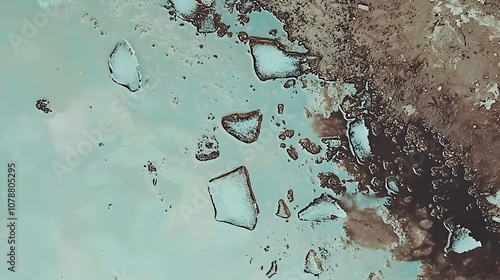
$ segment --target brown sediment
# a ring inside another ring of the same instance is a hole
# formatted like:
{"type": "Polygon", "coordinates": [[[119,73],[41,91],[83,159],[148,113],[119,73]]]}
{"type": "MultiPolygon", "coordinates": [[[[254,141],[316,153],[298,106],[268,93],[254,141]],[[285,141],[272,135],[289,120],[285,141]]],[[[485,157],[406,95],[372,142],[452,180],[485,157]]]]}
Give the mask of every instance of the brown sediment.
{"type": "Polygon", "coordinates": [[[296,160],[298,159],[298,155],[297,151],[293,146],[289,146],[286,150],[287,153],[291,159],[296,160]]]}
{"type": "Polygon", "coordinates": [[[344,229],[347,235],[350,239],[350,241],[367,248],[380,249],[388,250],[393,245],[399,241],[398,236],[394,233],[394,229],[391,225],[384,223],[383,219],[378,215],[375,209],[359,209],[355,206],[351,207],[346,207],[342,205],[344,210],[348,213],[347,219],[344,225],[344,229]]]}
{"type": "Polygon", "coordinates": [[[294,130],[289,129],[285,129],[285,130],[279,133],[278,137],[280,140],[284,140],[288,138],[292,138],[294,136],[295,132],[294,130]]]}
{"type": "Polygon", "coordinates": [[[311,154],[317,154],[321,152],[322,148],[316,144],[312,142],[309,138],[304,138],[299,140],[299,143],[303,149],[304,149],[311,154]]]}
{"type": "Polygon", "coordinates": [[[229,31],[230,26],[226,24],[221,21],[221,15],[217,13],[215,7],[216,3],[215,1],[210,5],[206,5],[198,2],[195,10],[191,15],[187,15],[183,18],[176,13],[174,6],[172,2],[168,1],[163,7],[168,10],[172,20],[178,17],[189,22],[196,27],[198,33],[216,33],[218,37],[222,37],[226,36],[230,38],[232,37],[232,32],[229,31]]]}
{"type": "Polygon", "coordinates": [[[335,137],[333,136],[345,137],[347,127],[347,123],[343,116],[341,112],[332,112],[328,118],[322,116],[316,115],[313,118],[313,123],[312,125],[313,131],[321,137],[335,137]]]}
{"type": "Polygon", "coordinates": [[[320,187],[325,188],[331,189],[336,195],[342,195],[346,192],[346,188],[341,182],[337,175],[336,175],[332,172],[319,172],[317,176],[320,182],[320,187]]]}

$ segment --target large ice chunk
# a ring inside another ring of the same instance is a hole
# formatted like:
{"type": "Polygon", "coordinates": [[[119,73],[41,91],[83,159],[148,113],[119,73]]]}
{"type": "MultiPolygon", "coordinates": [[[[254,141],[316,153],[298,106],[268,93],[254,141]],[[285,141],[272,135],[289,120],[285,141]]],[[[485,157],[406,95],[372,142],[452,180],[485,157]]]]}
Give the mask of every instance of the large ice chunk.
{"type": "Polygon", "coordinates": [[[128,41],[125,39],[117,43],[108,60],[108,64],[111,76],[114,82],[125,87],[131,91],[135,92],[141,89],[142,83],[142,79],[141,75],[139,71],[139,66],[137,58],[134,50],[128,41]]]}
{"type": "Polygon", "coordinates": [[[250,42],[250,47],[254,62],[254,69],[257,75],[260,80],[265,80],[279,78],[296,77],[302,74],[301,65],[301,60],[305,56],[303,55],[295,53],[285,52],[282,47],[274,41],[270,40],[259,39],[250,42]]]}
{"type": "Polygon", "coordinates": [[[477,248],[482,246],[482,243],[473,238],[471,235],[472,232],[469,229],[459,226],[450,231],[448,244],[445,250],[448,252],[454,252],[459,254],[470,251],[477,248]]]}
{"type": "Polygon", "coordinates": [[[305,221],[311,221],[320,222],[325,221],[334,220],[338,218],[343,218],[348,217],[346,213],[340,206],[337,199],[323,192],[320,197],[316,198],[307,206],[298,213],[298,219],[305,221]]]}
{"type": "Polygon", "coordinates": [[[349,141],[351,149],[359,162],[362,163],[366,161],[371,154],[371,149],[368,138],[369,134],[369,130],[365,124],[364,120],[360,119],[356,119],[350,123],[349,128],[349,141]]]}
{"type": "Polygon", "coordinates": [[[236,113],[224,116],[221,121],[222,127],[231,135],[240,141],[246,143],[251,143],[255,142],[258,138],[260,134],[261,125],[263,117],[261,110],[257,109],[252,111],[244,113],[236,113]]]}
{"type": "Polygon", "coordinates": [[[249,230],[253,230],[257,223],[257,218],[259,211],[257,203],[251,187],[248,171],[245,166],[241,166],[209,181],[208,188],[209,192],[215,212],[215,221],[224,222],[236,226],[245,228],[249,230]]]}

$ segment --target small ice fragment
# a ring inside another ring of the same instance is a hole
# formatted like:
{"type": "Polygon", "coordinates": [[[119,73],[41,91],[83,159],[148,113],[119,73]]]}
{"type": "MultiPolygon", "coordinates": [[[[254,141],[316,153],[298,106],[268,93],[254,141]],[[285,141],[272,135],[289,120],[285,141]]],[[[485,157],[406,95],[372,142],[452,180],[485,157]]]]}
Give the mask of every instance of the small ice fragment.
{"type": "Polygon", "coordinates": [[[219,148],[219,144],[217,140],[214,135],[210,136],[204,135],[199,139],[197,146],[197,151],[195,157],[195,158],[200,161],[206,161],[215,159],[220,156],[219,148]]]}
{"type": "Polygon", "coordinates": [[[290,218],[291,214],[289,207],[288,207],[283,199],[280,199],[278,202],[278,206],[276,214],[279,217],[287,219],[290,218]]]}
{"type": "Polygon", "coordinates": [[[337,218],[343,218],[348,217],[346,213],[340,206],[337,199],[323,192],[320,197],[316,198],[307,206],[298,213],[298,218],[303,221],[313,221],[318,222],[334,220],[337,218]]]}
{"type": "Polygon", "coordinates": [[[371,150],[368,137],[369,135],[369,131],[365,124],[364,120],[360,119],[356,119],[349,124],[349,141],[351,149],[354,154],[359,162],[362,163],[366,161],[371,154],[371,150]]]}
{"type": "Polygon", "coordinates": [[[315,251],[311,249],[306,256],[305,261],[305,263],[304,272],[309,273],[315,276],[319,276],[320,273],[323,272],[322,262],[315,251]]]}
{"type": "Polygon", "coordinates": [[[398,183],[396,177],[392,176],[388,176],[385,180],[385,186],[387,190],[389,195],[393,195],[398,193],[399,191],[398,183]]]}
{"type": "Polygon", "coordinates": [[[482,246],[481,242],[474,239],[471,235],[472,232],[468,229],[463,227],[457,226],[453,231],[449,233],[449,240],[448,245],[445,250],[448,251],[454,252],[459,254],[473,250],[482,246]]]}
{"type": "Polygon", "coordinates": [[[358,9],[366,11],[369,11],[369,6],[364,4],[358,4],[358,9]]]}
{"type": "Polygon", "coordinates": [[[135,92],[141,89],[142,81],[141,82],[142,77],[139,71],[139,66],[137,58],[134,51],[132,47],[128,41],[124,39],[124,40],[118,42],[108,59],[108,64],[111,76],[114,82],[125,87],[131,91],[135,92]]]}
{"type": "Polygon", "coordinates": [[[209,192],[215,212],[215,220],[251,230],[255,228],[259,211],[257,203],[251,187],[248,171],[243,165],[237,168],[210,180],[208,184],[208,188],[209,192]]]}
{"type": "Polygon", "coordinates": [[[302,74],[301,66],[301,62],[303,55],[296,53],[290,53],[286,52],[276,43],[272,40],[267,40],[261,39],[257,40],[251,41],[250,46],[251,52],[254,62],[254,69],[257,75],[260,80],[265,80],[279,78],[296,77],[302,74]]]}
{"type": "Polygon", "coordinates": [[[292,189],[289,189],[287,192],[287,198],[289,202],[293,202],[294,198],[294,194],[292,189]]]}
{"type": "Polygon", "coordinates": [[[261,125],[263,116],[260,110],[256,108],[256,110],[250,112],[244,113],[236,113],[224,116],[221,121],[222,127],[231,135],[240,141],[247,144],[255,142],[258,138],[260,134],[261,125]]]}
{"type": "Polygon", "coordinates": [[[271,266],[266,274],[267,277],[270,278],[274,276],[277,272],[278,268],[277,267],[277,262],[275,259],[273,262],[272,260],[271,266]]]}

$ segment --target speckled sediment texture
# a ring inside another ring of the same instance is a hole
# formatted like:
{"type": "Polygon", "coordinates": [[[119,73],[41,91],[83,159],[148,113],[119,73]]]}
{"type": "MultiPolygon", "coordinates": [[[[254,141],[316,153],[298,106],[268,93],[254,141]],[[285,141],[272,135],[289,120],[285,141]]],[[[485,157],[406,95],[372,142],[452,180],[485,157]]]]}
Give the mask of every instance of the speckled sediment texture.
{"type": "Polygon", "coordinates": [[[482,188],[499,188],[495,185],[500,175],[500,171],[495,167],[500,156],[499,125],[500,116],[497,103],[493,103],[498,94],[494,89],[495,83],[500,83],[498,75],[500,68],[500,2],[493,0],[454,0],[432,1],[369,0],[362,2],[369,7],[369,11],[358,9],[358,1],[259,0],[260,4],[283,20],[290,37],[301,40],[311,53],[323,57],[316,70],[325,79],[347,80],[352,79],[370,81],[374,89],[383,92],[383,101],[391,117],[410,119],[424,118],[429,127],[439,132],[453,143],[456,148],[463,151],[467,163],[479,173],[482,188]],[[417,110],[412,114],[408,114],[408,108],[417,110]]]}

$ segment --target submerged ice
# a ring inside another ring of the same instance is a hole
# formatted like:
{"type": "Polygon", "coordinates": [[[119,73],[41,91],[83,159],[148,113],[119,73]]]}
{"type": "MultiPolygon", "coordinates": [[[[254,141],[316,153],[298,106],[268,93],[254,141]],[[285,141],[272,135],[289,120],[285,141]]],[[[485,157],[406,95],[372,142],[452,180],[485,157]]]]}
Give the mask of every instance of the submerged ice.
{"type": "Polygon", "coordinates": [[[131,44],[125,39],[117,43],[108,60],[108,64],[111,76],[114,82],[125,87],[131,91],[135,92],[141,89],[142,83],[142,79],[141,75],[139,71],[139,66],[137,58],[131,44]]]}
{"type": "Polygon", "coordinates": [[[208,188],[209,192],[215,212],[215,221],[223,222],[250,230],[254,229],[257,223],[257,217],[259,212],[257,203],[254,195],[252,189],[248,172],[245,166],[241,166],[209,181],[208,188]]]}

